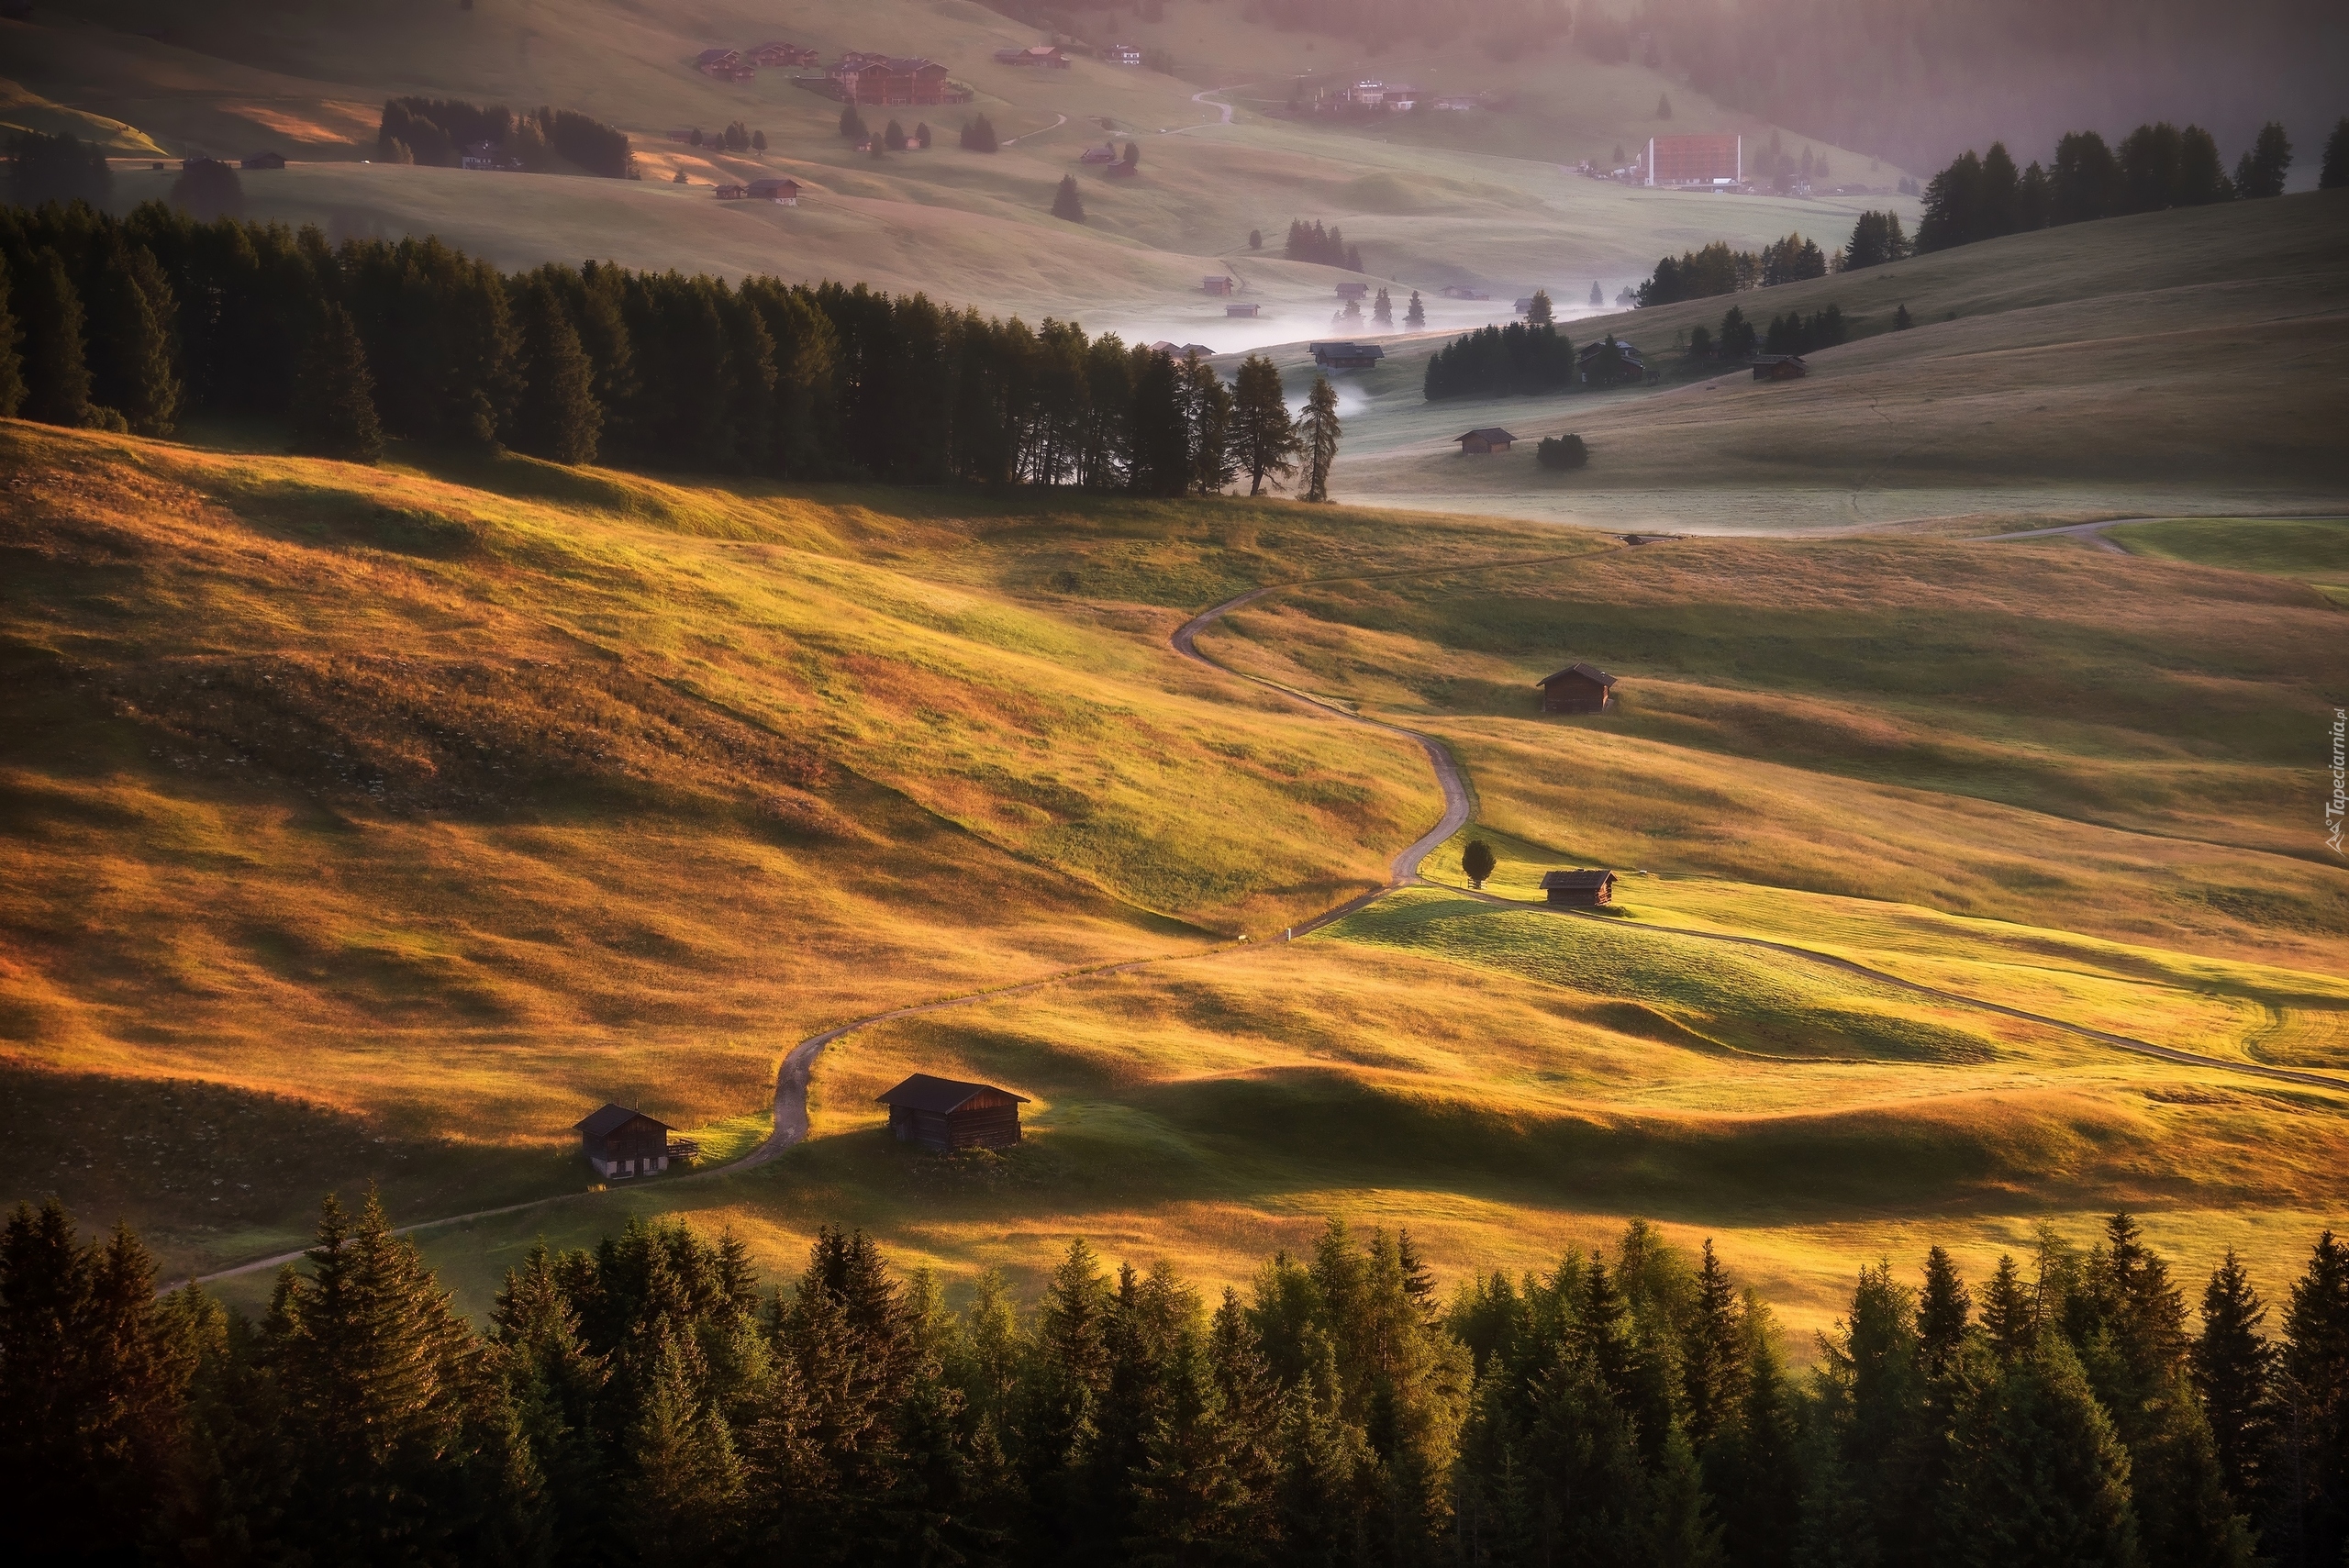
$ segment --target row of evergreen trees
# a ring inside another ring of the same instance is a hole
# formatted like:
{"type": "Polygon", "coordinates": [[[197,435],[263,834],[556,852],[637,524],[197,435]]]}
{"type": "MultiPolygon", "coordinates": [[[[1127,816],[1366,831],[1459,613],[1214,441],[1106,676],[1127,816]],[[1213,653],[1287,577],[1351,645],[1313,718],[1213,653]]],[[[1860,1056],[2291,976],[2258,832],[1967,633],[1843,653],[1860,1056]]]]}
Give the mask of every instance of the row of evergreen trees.
{"type": "Polygon", "coordinates": [[[1538,296],[1544,319],[1484,327],[1459,337],[1430,357],[1424,377],[1423,395],[1426,400],[1526,395],[1570,389],[1576,383],[1578,363],[1575,347],[1547,318],[1546,297],[1538,296]]]}
{"type": "Polygon", "coordinates": [[[866,1237],[823,1229],[797,1282],[764,1293],[740,1242],[640,1220],[589,1251],[534,1251],[507,1275],[484,1328],[468,1325],[373,1198],[354,1216],[328,1199],[306,1268],[287,1268],[257,1321],[188,1287],[157,1297],[152,1262],[128,1230],[84,1245],[60,1207],[18,1208],[0,1237],[0,1469],[30,1506],[12,1515],[12,1545],[32,1561],[406,1564],[647,1563],[1525,1565],[1667,1568],[1919,1565],[2333,1568],[2349,1540],[2349,1247],[2321,1236],[2269,1340],[2265,1306],[2231,1252],[2209,1279],[2195,1325],[2181,1290],[2125,1214],[2085,1253],[2043,1234],[2030,1268],[2004,1257],[1977,1296],[1938,1246],[1914,1285],[1871,1264],[1807,1377],[1785,1369],[1771,1309],[1706,1246],[1692,1260],[1636,1222],[1608,1252],[1569,1252],[1545,1274],[1475,1276],[1444,1301],[1406,1233],[1357,1236],[1333,1220],[1305,1259],[1278,1254],[1211,1305],[1169,1267],[1109,1269],[1079,1240],[1024,1313],[991,1273],[958,1313],[927,1273],[899,1274],[866,1237]]]}
{"type": "Polygon", "coordinates": [[[184,410],[292,419],[299,450],[365,460],[389,437],[461,447],[504,445],[547,459],[795,478],[1040,484],[1173,495],[1281,483],[1301,441],[1308,495],[1321,499],[1339,432],[1333,395],[1319,385],[1297,429],[1267,361],[1227,385],[1209,366],[1049,319],[1039,328],[863,288],[643,272],[592,262],[507,275],[432,239],[328,244],[316,229],[195,219],[153,203],[117,221],[80,204],[0,211],[0,413],[162,434],[184,410]]]}
{"type": "Polygon", "coordinates": [[[1748,289],[1826,276],[1836,263],[1815,241],[1793,233],[1755,251],[1733,251],[1725,241],[1717,241],[1676,258],[1664,256],[1634,293],[1639,306],[1648,307],[1730,294],[1748,289]]]}
{"type": "MultiPolygon", "coordinates": [[[[2214,137],[2198,126],[2141,125],[2113,148],[2093,130],[2062,136],[2048,167],[2034,161],[2020,172],[2002,142],[1994,142],[1985,155],[1967,150],[1928,182],[1914,246],[1921,253],[2013,233],[2110,217],[2282,195],[2294,152],[2282,125],[2270,122],[2241,156],[2230,179],[2214,137]]],[[[2343,120],[2326,149],[2324,183],[2349,183],[2349,119],[2343,120]]]]}
{"type": "Polygon", "coordinates": [[[583,113],[544,106],[518,116],[503,105],[482,105],[458,100],[409,96],[386,100],[379,124],[377,156],[381,161],[453,167],[461,163],[466,146],[484,140],[519,161],[526,170],[538,172],[551,167],[556,155],[593,174],[617,179],[631,175],[634,159],[626,134],[583,113]]]}
{"type": "Polygon", "coordinates": [[[1317,220],[1309,224],[1300,218],[1291,222],[1283,250],[1284,259],[1317,263],[1358,272],[1364,271],[1360,248],[1344,240],[1341,228],[1333,225],[1327,229],[1317,220]]]}

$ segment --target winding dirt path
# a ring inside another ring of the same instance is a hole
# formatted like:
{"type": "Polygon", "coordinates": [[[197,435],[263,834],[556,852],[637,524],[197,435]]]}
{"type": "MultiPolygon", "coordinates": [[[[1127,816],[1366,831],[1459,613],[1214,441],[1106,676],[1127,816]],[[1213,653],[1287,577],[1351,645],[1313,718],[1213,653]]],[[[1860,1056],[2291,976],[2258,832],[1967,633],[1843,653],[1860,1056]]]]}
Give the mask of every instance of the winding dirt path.
{"type": "MultiPolygon", "coordinates": [[[[1272,691],[1294,702],[1416,743],[1427,757],[1443,795],[1443,811],[1436,824],[1392,859],[1387,882],[1288,929],[1292,939],[1330,925],[1406,884],[1433,885],[1494,906],[1593,919],[1603,917],[1426,882],[1419,873],[1426,856],[1467,824],[1474,800],[1466,779],[1443,742],[1430,734],[1355,713],[1341,705],[1219,663],[1197,649],[1196,638],[1226,616],[1284,590],[1341,583],[1409,577],[1431,577],[1547,563],[1593,552],[1583,550],[1561,554],[1274,584],[1239,595],[1194,616],[1172,634],[1169,646],[1180,656],[1272,691]]],[[[814,1064],[824,1049],[844,1036],[877,1024],[1017,995],[1083,978],[1217,956],[1242,947],[1237,941],[1197,951],[1074,968],[1011,984],[877,1012],[805,1038],[787,1052],[777,1068],[771,1133],[755,1149],[733,1162],[661,1181],[659,1187],[746,1171],[768,1163],[808,1136],[807,1095],[814,1064]]],[[[1660,932],[1772,951],[1853,973],[1943,1002],[1980,1009],[2068,1032],[2122,1051],[2171,1062],[2347,1092],[2349,1081],[2314,1073],[2209,1056],[2118,1035],[1914,982],[1828,953],[1768,940],[1669,926],[1609,923],[1618,930],[1660,932]]],[[[550,1207],[590,1195],[582,1190],[398,1227],[403,1235],[550,1207]]],[[[205,1284],[292,1263],[307,1250],[296,1250],[195,1277],[193,1283],[205,1284]]],[[[1987,537],[2009,539],[2097,530],[2132,518],[1987,537]]]]}

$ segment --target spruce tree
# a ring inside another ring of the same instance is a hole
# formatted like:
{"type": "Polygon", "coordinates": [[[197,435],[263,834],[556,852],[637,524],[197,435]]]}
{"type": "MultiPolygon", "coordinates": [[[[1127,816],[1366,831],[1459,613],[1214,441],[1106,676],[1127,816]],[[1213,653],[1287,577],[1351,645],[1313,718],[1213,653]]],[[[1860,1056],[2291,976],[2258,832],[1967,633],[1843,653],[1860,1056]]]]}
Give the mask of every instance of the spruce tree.
{"type": "Polygon", "coordinates": [[[2142,1562],[2129,1493],[2130,1460],[2066,1342],[2053,1338],[1971,1396],[1959,1419],[1952,1485],[1943,1506],[1947,1560],[1965,1568],[2010,1568],[2030,1563],[2135,1568],[2142,1562]]]}
{"type": "Polygon", "coordinates": [[[1079,223],[1085,222],[1085,215],[1074,176],[1067,173],[1059,184],[1051,208],[1052,216],[1065,220],[1079,223]]]}
{"type": "Polygon", "coordinates": [[[1419,294],[1415,289],[1412,294],[1405,317],[1406,327],[1412,329],[1423,328],[1426,324],[1426,314],[1419,294]]]}
{"type": "Polygon", "coordinates": [[[117,412],[134,433],[154,436],[168,435],[173,428],[182,393],[174,365],[172,294],[152,255],[143,247],[132,249],[111,230],[93,255],[88,292],[88,357],[92,373],[92,400],[117,412]]]}
{"type": "Polygon", "coordinates": [[[2349,185],[2349,117],[2343,117],[2336,124],[2327,139],[2320,169],[2319,189],[2331,189],[2349,185]]]}
{"type": "Polygon", "coordinates": [[[374,462],[382,455],[383,437],[373,398],[373,384],[363,346],[348,313],[338,304],[328,304],[310,330],[295,376],[293,410],[294,449],[298,453],[366,463],[374,462]]]}
{"type": "Polygon", "coordinates": [[[1265,356],[1251,355],[1242,363],[1237,374],[1230,428],[1231,446],[1241,472],[1249,477],[1251,496],[1262,495],[1268,482],[1276,490],[1295,473],[1301,443],[1286,406],[1277,367],[1265,356]]]}
{"type": "Polygon", "coordinates": [[[570,465],[594,462],[604,417],[594,390],[594,371],[570,317],[552,290],[541,282],[529,289],[522,303],[521,350],[526,386],[516,410],[514,446],[525,453],[570,465]]]}
{"type": "Polygon", "coordinates": [[[2252,148],[2243,153],[2236,170],[2234,183],[2238,196],[2245,199],[2275,197],[2283,194],[2287,173],[2292,159],[2292,149],[2282,124],[2270,121],[2262,128],[2252,148]]]}
{"type": "Polygon", "coordinates": [[[1537,288],[1531,297],[1527,315],[1528,325],[1539,327],[1551,325],[1554,317],[1554,306],[1545,288],[1537,288]]]}
{"type": "Polygon", "coordinates": [[[1183,373],[1163,350],[1142,350],[1134,378],[1130,421],[1130,484],[1133,489],[1146,495],[1172,496],[1186,494],[1191,480],[1191,451],[1180,382],[1183,373]]]}
{"type": "Polygon", "coordinates": [[[14,417],[24,404],[27,394],[19,346],[25,337],[11,308],[8,269],[6,255],[0,253],[0,417],[14,417]]]}
{"type": "Polygon", "coordinates": [[[1307,409],[1300,430],[1307,478],[1306,501],[1323,502],[1329,499],[1329,480],[1338,450],[1341,428],[1338,415],[1336,393],[1325,376],[1318,376],[1308,398],[1307,409]]]}
{"type": "Polygon", "coordinates": [[[900,122],[893,118],[887,122],[884,134],[884,143],[889,151],[903,151],[909,146],[907,134],[900,122]]]}
{"type": "Polygon", "coordinates": [[[1930,1376],[1942,1377],[1953,1370],[1967,1329],[1972,1303],[1970,1295],[1944,1248],[1935,1244],[1929,1250],[1918,1318],[1920,1364],[1930,1376]]]}
{"type": "Polygon", "coordinates": [[[24,330],[23,372],[28,392],[22,407],[23,417],[53,425],[78,427],[90,423],[92,416],[82,303],[62,260],[53,248],[45,247],[32,253],[20,282],[17,316],[24,330]]]}
{"type": "Polygon", "coordinates": [[[841,137],[854,140],[862,140],[868,133],[867,128],[860,115],[856,103],[852,99],[844,105],[838,122],[838,131],[841,137]]]}
{"type": "Polygon", "coordinates": [[[2241,1260],[2230,1249],[2210,1277],[2202,1299],[2200,1331],[2191,1353],[2192,1375],[2212,1434],[2228,1493],[2241,1509],[2251,1510],[2260,1494],[2263,1465],[2273,1438],[2273,1417],[2270,1384],[2277,1354],[2260,1332],[2268,1310],[2252,1286],[2241,1260]]]}
{"type": "Polygon", "coordinates": [[[2284,1317],[2277,1420],[2284,1451],[2277,1459],[2274,1479],[2281,1496],[2267,1542],[2281,1562],[2336,1563],[2349,1549],[2349,1249],[2327,1230],[2319,1237],[2305,1272],[2293,1284],[2284,1317]]]}
{"type": "MultiPolygon", "coordinates": [[[[1734,1423],[1746,1380],[1742,1358],[1745,1347],[1737,1295],[1714,1250],[1710,1237],[1703,1240],[1693,1313],[1683,1333],[1680,1358],[1686,1432],[1700,1456],[1724,1427],[1734,1423]]],[[[1489,871],[1491,852],[1486,851],[1486,865],[1489,871]]]]}
{"type": "Polygon", "coordinates": [[[1241,468],[1231,442],[1234,403],[1232,393],[1208,363],[1193,356],[1184,363],[1181,387],[1191,461],[1190,474],[1191,490],[1201,495],[1221,494],[1235,479],[1241,468]]]}

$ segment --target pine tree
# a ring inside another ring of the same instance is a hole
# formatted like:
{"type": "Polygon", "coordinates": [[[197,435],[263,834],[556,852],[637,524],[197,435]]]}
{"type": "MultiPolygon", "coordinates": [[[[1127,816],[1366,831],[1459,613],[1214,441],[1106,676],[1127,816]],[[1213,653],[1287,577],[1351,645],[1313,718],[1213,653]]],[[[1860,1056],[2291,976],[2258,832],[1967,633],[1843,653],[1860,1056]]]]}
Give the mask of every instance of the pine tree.
{"type": "Polygon", "coordinates": [[[348,313],[340,305],[328,304],[310,331],[295,377],[293,413],[295,451],[305,454],[372,464],[382,455],[383,438],[373,399],[373,384],[364,350],[348,313]]]}
{"type": "Polygon", "coordinates": [[[2273,1479],[2283,1495],[2267,1543],[2281,1561],[2321,1564],[2338,1562],[2349,1547],[2349,1249],[2327,1230],[2319,1237],[2305,1272],[2293,1284],[2285,1314],[2279,1371],[2279,1435],[2285,1447],[2273,1479]]]}
{"type": "Polygon", "coordinates": [[[78,427],[91,422],[90,376],[86,366],[83,304],[56,250],[46,247],[33,252],[20,280],[16,314],[24,332],[23,373],[28,390],[21,412],[26,418],[54,425],[78,427]]]}
{"type": "Polygon", "coordinates": [[[1416,329],[1423,328],[1427,323],[1424,306],[1418,291],[1414,290],[1405,317],[1405,324],[1408,328],[1416,329]]]}
{"type": "Polygon", "coordinates": [[[171,204],[192,214],[199,223],[208,223],[225,216],[241,216],[245,206],[240,179],[235,169],[222,161],[206,158],[191,161],[173,183],[170,195],[171,204]]]}
{"type": "Polygon", "coordinates": [[[0,417],[14,417],[25,402],[27,392],[19,347],[24,336],[11,309],[8,270],[6,255],[0,253],[0,417]]]}
{"type": "Polygon", "coordinates": [[[882,140],[889,151],[904,151],[908,144],[907,135],[901,123],[893,118],[887,122],[882,140]]]}
{"type": "Polygon", "coordinates": [[[842,138],[859,141],[869,135],[855,101],[852,100],[845,104],[838,121],[838,132],[842,138]]]}
{"type": "Polygon", "coordinates": [[[1248,237],[1249,248],[1252,250],[1260,250],[1263,247],[1263,237],[1261,229],[1252,228],[1248,237]]]}
{"type": "Polygon", "coordinates": [[[1909,329],[1913,324],[1913,319],[1905,303],[1897,306],[1893,325],[1895,330],[1909,329]]]}
{"type": "Polygon", "coordinates": [[[1231,393],[1208,363],[1194,357],[1185,362],[1183,383],[1185,415],[1191,454],[1191,488],[1201,495],[1221,494],[1237,477],[1239,463],[1230,441],[1235,401],[1231,393]]]}
{"type": "Polygon", "coordinates": [[[652,1373],[625,1447],[634,1468],[621,1511],[623,1533],[636,1548],[636,1560],[657,1568],[689,1568],[723,1554],[733,1532],[733,1512],[745,1489],[742,1468],[726,1422],[702,1394],[690,1340],[664,1324],[656,1326],[652,1373]]]}
{"type": "Polygon", "coordinates": [[[1249,477],[1251,496],[1262,495],[1268,482],[1277,490],[1295,473],[1301,442],[1286,406],[1277,367],[1266,357],[1252,354],[1242,363],[1237,374],[1231,422],[1231,444],[1240,470],[1249,477]]]}
{"type": "Polygon", "coordinates": [[[1373,318],[1379,326],[1391,328],[1393,324],[1393,314],[1391,299],[1387,290],[1382,286],[1376,292],[1374,306],[1373,318]]]}
{"type": "Polygon", "coordinates": [[[1311,503],[1329,500],[1329,482],[1341,434],[1335,391],[1325,376],[1318,376],[1308,398],[1307,409],[1300,430],[1307,473],[1307,489],[1304,499],[1311,503]]]}
{"type": "Polygon", "coordinates": [[[1655,119],[1669,120],[1674,117],[1668,95],[1660,94],[1654,115],[1655,119]]]}
{"type": "Polygon", "coordinates": [[[2349,185],[2349,117],[2344,117],[2336,123],[2326,142],[2320,171],[2319,189],[2331,189],[2349,185]]]}
{"type": "Polygon", "coordinates": [[[604,417],[594,393],[594,372],[576,330],[552,289],[540,283],[529,289],[521,304],[521,349],[526,387],[516,409],[514,446],[520,451],[561,463],[580,464],[595,461],[604,417]]]}
{"type": "Polygon", "coordinates": [[[1944,1248],[1935,1244],[1929,1250],[1918,1317],[1920,1364],[1930,1376],[1942,1377],[1954,1370],[1955,1360],[1964,1342],[1972,1306],[1970,1295],[1944,1248]]]}
{"type": "Polygon", "coordinates": [[[1594,281],[1588,297],[1587,303],[1592,308],[1603,307],[1605,301],[1599,282],[1594,281]]]}
{"type": "Polygon", "coordinates": [[[1527,314],[1528,325],[1539,327],[1552,325],[1554,315],[1554,306],[1545,288],[1537,288],[1531,299],[1527,314]]]}
{"type": "Polygon", "coordinates": [[[150,251],[126,246],[118,233],[109,232],[93,257],[88,300],[88,357],[92,372],[92,400],[118,412],[133,432],[158,437],[171,433],[182,391],[173,365],[173,295],[150,251]]]}
{"type": "Polygon", "coordinates": [[[2129,1459],[2067,1344],[2053,1338],[1972,1396],[1961,1417],[1951,1489],[1943,1503],[1944,1536],[1953,1545],[1949,1560],[1966,1568],[2005,1568],[2037,1563],[2135,1568],[2142,1562],[2129,1496],[2129,1459]]]}
{"type": "Polygon", "coordinates": [[[2252,1286],[2241,1260],[2230,1249],[2212,1274],[2202,1301],[2202,1327],[2190,1356],[2194,1383],[2210,1427],[2227,1491],[2238,1507],[2249,1511],[2260,1493],[2263,1463],[2274,1437],[2270,1385],[2277,1353],[2260,1333],[2268,1310],[2252,1286]]]}
{"type": "Polygon", "coordinates": [[[2236,170],[2234,183],[2238,196],[2246,199],[2275,197],[2283,194],[2287,173],[2292,159],[2292,149],[2282,125],[2272,121],[2263,126],[2252,148],[2243,153],[2236,170]]]}
{"type": "Polygon", "coordinates": [[[1085,215],[1074,175],[1064,175],[1057,189],[1051,209],[1052,216],[1065,220],[1079,223],[1085,222],[1085,215]]]}
{"type": "Polygon", "coordinates": [[[1703,1241],[1693,1314],[1683,1334],[1680,1359],[1686,1430],[1698,1453],[1702,1454],[1725,1425],[1734,1423],[1746,1378],[1742,1360],[1744,1341],[1739,1317],[1737,1295],[1714,1250],[1709,1237],[1703,1241]]]}

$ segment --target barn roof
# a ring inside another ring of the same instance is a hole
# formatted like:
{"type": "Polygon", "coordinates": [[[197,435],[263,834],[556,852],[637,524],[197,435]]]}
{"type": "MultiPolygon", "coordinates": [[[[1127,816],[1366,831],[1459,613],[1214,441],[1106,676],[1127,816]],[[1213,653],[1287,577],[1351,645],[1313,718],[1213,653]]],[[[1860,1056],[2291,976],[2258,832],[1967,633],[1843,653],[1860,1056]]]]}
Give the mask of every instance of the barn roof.
{"type": "Polygon", "coordinates": [[[1473,429],[1454,438],[1454,441],[1464,441],[1480,437],[1489,442],[1496,441],[1513,442],[1519,439],[1504,428],[1495,427],[1473,429]]]}
{"type": "Polygon", "coordinates": [[[924,1073],[916,1073],[875,1099],[877,1103],[936,1114],[951,1114],[979,1094],[997,1094],[1021,1104],[1029,1103],[1028,1098],[987,1084],[946,1079],[924,1073]]]}
{"type": "Polygon", "coordinates": [[[1617,684],[1617,678],[1584,662],[1577,662],[1533,684],[1543,687],[1572,675],[1583,677],[1603,686],[1610,686],[1617,684]]]}
{"type": "Polygon", "coordinates": [[[602,1107],[574,1125],[574,1129],[594,1137],[601,1137],[630,1122],[640,1118],[669,1131],[669,1125],[648,1116],[637,1109],[607,1102],[602,1107]]]}
{"type": "Polygon", "coordinates": [[[1798,354],[1754,354],[1748,362],[1758,365],[1765,365],[1782,363],[1803,364],[1804,361],[1802,356],[1798,354]]]}
{"type": "Polygon", "coordinates": [[[1541,885],[1543,890],[1557,889],[1575,891],[1588,891],[1599,889],[1615,880],[1615,874],[1610,870],[1596,869],[1577,869],[1547,872],[1542,875],[1541,885]]]}

